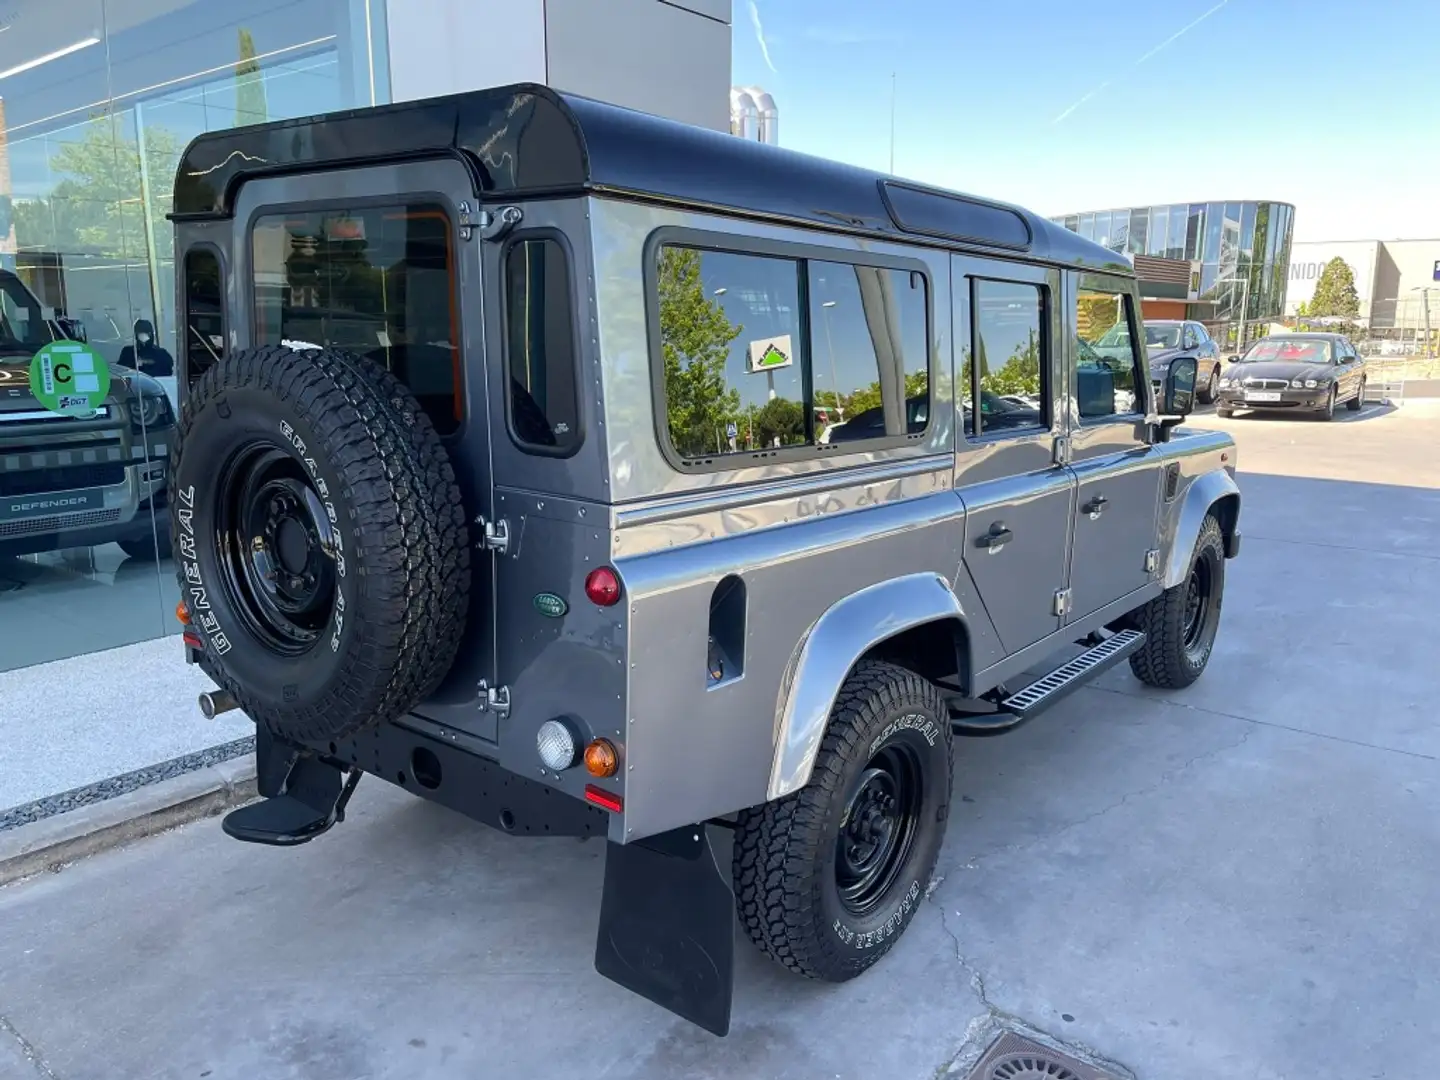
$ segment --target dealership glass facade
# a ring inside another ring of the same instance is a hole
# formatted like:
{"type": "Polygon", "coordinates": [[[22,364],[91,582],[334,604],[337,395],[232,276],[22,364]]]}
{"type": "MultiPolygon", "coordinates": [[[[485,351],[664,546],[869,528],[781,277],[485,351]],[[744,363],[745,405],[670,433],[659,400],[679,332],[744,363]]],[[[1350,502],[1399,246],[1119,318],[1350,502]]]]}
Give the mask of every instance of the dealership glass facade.
{"type": "Polygon", "coordinates": [[[179,154],[201,132],[390,100],[383,0],[14,0],[0,5],[0,291],[6,298],[0,325],[0,641],[0,671],[174,633],[175,580],[166,530],[164,462],[174,423],[174,359],[186,345],[175,315],[175,267],[168,211],[179,154]],[[112,368],[119,393],[90,417],[61,417],[38,410],[28,395],[28,365],[36,343],[54,337],[65,318],[80,321],[89,343],[112,368]]]}
{"type": "Polygon", "coordinates": [[[1216,201],[1129,208],[1055,216],[1053,221],[1114,251],[1191,263],[1194,276],[1192,295],[1199,294],[1193,316],[1211,322],[1249,321],[1280,317],[1283,311],[1294,216],[1292,205],[1271,201],[1216,201]]]}

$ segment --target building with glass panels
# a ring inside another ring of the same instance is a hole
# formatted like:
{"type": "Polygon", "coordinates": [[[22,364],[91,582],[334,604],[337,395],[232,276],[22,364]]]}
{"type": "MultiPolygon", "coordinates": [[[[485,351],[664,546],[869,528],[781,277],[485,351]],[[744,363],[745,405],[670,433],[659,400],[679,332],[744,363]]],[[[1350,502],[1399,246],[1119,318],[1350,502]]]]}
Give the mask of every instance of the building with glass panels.
{"type": "Polygon", "coordinates": [[[0,703],[6,699],[5,672],[175,634],[176,578],[170,555],[164,478],[175,409],[175,365],[183,350],[206,347],[206,336],[218,333],[218,291],[214,319],[192,310],[178,320],[170,207],[177,165],[187,143],[202,132],[530,80],[727,132],[731,83],[731,0],[352,0],[0,0],[0,643],[0,703]],[[43,412],[26,389],[32,354],[60,333],[61,320],[74,320],[120,382],[136,384],[136,399],[103,406],[83,424],[43,412]]]}
{"type": "Polygon", "coordinates": [[[1066,214],[1053,217],[1052,221],[1134,259],[1147,318],[1191,318],[1213,325],[1249,323],[1280,317],[1284,311],[1295,208],[1289,204],[1272,201],[1210,201],[1066,214]]]}

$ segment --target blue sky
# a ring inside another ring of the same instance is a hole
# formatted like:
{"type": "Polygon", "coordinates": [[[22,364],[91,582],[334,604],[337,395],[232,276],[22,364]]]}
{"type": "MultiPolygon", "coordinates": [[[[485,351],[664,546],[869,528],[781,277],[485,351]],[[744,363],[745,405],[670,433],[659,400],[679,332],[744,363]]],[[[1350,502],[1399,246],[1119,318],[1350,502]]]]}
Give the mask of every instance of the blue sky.
{"type": "Polygon", "coordinates": [[[1295,203],[1297,240],[1440,237],[1440,3],[1435,0],[1114,0],[1101,4],[1043,0],[995,4],[966,0],[734,0],[733,82],[764,87],[777,99],[781,145],[881,170],[889,169],[892,71],[895,75],[895,173],[1017,203],[1045,214],[1182,201],[1272,199],[1295,203]]]}

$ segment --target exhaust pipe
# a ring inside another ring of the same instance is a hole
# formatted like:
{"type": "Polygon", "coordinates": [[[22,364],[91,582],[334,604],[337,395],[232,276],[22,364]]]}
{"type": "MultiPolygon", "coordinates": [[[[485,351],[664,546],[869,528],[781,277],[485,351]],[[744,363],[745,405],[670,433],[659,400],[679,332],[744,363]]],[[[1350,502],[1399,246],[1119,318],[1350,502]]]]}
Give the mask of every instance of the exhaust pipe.
{"type": "Polygon", "coordinates": [[[228,691],[222,690],[201,693],[198,700],[200,709],[205,718],[212,720],[221,714],[238,708],[238,703],[228,691]]]}

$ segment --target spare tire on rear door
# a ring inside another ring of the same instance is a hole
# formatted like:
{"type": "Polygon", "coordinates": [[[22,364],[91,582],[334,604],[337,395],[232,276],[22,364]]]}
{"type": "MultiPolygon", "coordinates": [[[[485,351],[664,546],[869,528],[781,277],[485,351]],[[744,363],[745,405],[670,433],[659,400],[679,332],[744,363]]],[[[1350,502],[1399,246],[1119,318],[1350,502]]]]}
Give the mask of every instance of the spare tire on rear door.
{"type": "Polygon", "coordinates": [[[203,646],[199,664],[255,721],[281,736],[323,744],[403,714],[436,688],[452,664],[464,629],[471,587],[467,519],[451,462],[430,420],[405,386],[372,360],[339,351],[269,346],[230,353],[203,374],[185,399],[172,466],[172,525],[180,588],[203,646]]]}

